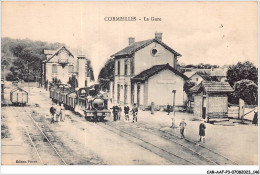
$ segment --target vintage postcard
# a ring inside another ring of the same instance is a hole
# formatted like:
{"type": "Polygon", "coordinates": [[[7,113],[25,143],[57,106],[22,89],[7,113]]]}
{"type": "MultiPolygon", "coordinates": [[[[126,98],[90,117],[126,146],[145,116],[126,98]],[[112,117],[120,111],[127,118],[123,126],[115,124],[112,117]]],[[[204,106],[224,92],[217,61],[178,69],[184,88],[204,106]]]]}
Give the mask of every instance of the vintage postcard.
{"type": "MultiPolygon", "coordinates": [[[[258,1],[235,2],[100,2],[72,1],[10,2],[1,2],[1,149],[1,165],[179,165],[258,165],[258,15],[258,1]]],[[[260,173],[256,170],[247,173],[260,173]]]]}

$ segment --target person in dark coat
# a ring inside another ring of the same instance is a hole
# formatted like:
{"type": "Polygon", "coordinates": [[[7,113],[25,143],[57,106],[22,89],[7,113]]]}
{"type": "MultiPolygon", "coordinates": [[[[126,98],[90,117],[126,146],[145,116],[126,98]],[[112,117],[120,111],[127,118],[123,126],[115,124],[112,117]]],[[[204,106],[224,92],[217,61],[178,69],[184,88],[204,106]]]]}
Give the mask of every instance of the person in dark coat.
{"type": "Polygon", "coordinates": [[[185,121],[185,119],[183,119],[180,123],[179,128],[180,126],[180,130],[181,138],[185,138],[184,133],[184,131],[187,125],[185,121]]]}
{"type": "Polygon", "coordinates": [[[136,121],[137,122],[138,108],[136,104],[134,104],[134,106],[131,111],[133,116],[133,122],[136,121]]]}
{"type": "Polygon", "coordinates": [[[129,106],[125,106],[124,108],[125,120],[128,120],[129,122],[129,110],[130,110],[129,106]]]}
{"type": "Polygon", "coordinates": [[[51,122],[52,123],[56,120],[54,118],[56,111],[56,110],[54,106],[54,105],[53,103],[50,109],[50,112],[52,117],[51,122]]]}
{"type": "Polygon", "coordinates": [[[116,106],[114,106],[111,108],[109,109],[112,109],[114,120],[115,122],[117,120],[118,116],[119,107],[115,105],[116,106]]]}
{"type": "Polygon", "coordinates": [[[253,124],[255,124],[255,126],[258,125],[258,112],[256,110],[254,113],[254,117],[252,123],[253,124]]]}
{"type": "Polygon", "coordinates": [[[204,123],[202,122],[199,126],[199,132],[200,138],[199,142],[201,142],[202,138],[204,143],[205,143],[205,131],[206,127],[204,123]]]}

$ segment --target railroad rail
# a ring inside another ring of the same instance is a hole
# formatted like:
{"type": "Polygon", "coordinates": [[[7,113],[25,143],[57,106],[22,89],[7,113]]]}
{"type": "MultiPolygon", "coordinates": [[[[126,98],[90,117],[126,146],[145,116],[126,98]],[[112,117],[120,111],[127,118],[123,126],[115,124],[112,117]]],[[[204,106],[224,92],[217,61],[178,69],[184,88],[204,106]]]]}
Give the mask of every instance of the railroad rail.
{"type": "Polygon", "coordinates": [[[173,153],[172,152],[155,145],[139,137],[135,136],[132,134],[128,133],[110,125],[107,124],[95,123],[101,127],[106,129],[132,142],[153,153],[163,158],[164,158],[170,162],[175,164],[186,165],[188,164],[193,165],[197,165],[194,162],[178,155],[173,153]],[[108,126],[110,127],[107,127],[108,126]]]}
{"type": "Polygon", "coordinates": [[[168,134],[166,135],[162,135],[160,134],[160,137],[163,137],[176,143],[188,148],[193,152],[195,152],[200,156],[205,155],[202,157],[204,157],[217,165],[222,165],[223,163],[227,165],[238,165],[238,163],[237,163],[223,155],[207,147],[202,144],[199,144],[196,142],[186,138],[182,140],[180,138],[178,135],[161,130],[157,128],[147,127],[148,126],[142,124],[143,126],[147,126],[146,127],[142,127],[145,129],[156,134],[155,132],[165,134],[168,134]],[[180,143],[181,140],[183,143],[180,143]],[[223,160],[220,160],[218,159],[222,159],[223,160]],[[211,154],[211,156],[208,155],[211,154]],[[214,159],[214,161],[211,160],[214,159]],[[195,150],[194,148],[195,146],[195,150]]]}
{"type": "Polygon", "coordinates": [[[21,119],[26,133],[42,165],[67,165],[66,161],[65,161],[61,155],[44,132],[33,118],[28,112],[25,113],[27,114],[22,116],[28,116],[27,121],[24,117],[24,119],[21,119]]]}
{"type": "MultiPolygon", "coordinates": [[[[177,135],[161,130],[157,128],[148,127],[142,123],[135,123],[138,127],[147,132],[152,133],[156,136],[163,138],[167,141],[173,142],[178,145],[187,152],[188,152],[193,156],[197,157],[195,161],[192,161],[185,158],[169,151],[145,140],[141,137],[138,137],[136,132],[132,131],[128,129],[137,129],[131,127],[130,123],[126,123],[129,127],[125,133],[124,129],[124,125],[118,125],[114,126],[113,124],[109,122],[102,123],[96,122],[98,123],[88,122],[92,125],[95,124],[108,130],[111,132],[121,136],[130,141],[159,156],[164,158],[172,163],[176,164],[176,159],[172,158],[173,157],[177,158],[182,160],[182,164],[186,164],[199,165],[203,164],[212,165],[238,165],[237,163],[231,160],[219,153],[208,148],[203,145],[188,139],[182,139],[177,135]],[[171,157],[167,156],[171,154],[171,157]]],[[[79,122],[84,123],[81,119],[79,122]]]]}
{"type": "MultiPolygon", "coordinates": [[[[190,152],[191,154],[199,157],[203,159],[204,159],[205,163],[213,165],[224,165],[222,164],[229,165],[238,165],[237,163],[229,159],[221,154],[214,151],[202,145],[190,140],[186,139],[180,139],[179,136],[163,131],[159,130],[156,128],[142,127],[145,125],[139,126],[142,124],[137,124],[139,128],[160,137],[165,139],[165,140],[173,142],[180,146],[186,151],[190,152]]],[[[116,127],[110,124],[106,123],[104,125],[108,125],[120,131],[142,140],[144,140],[135,136],[137,133],[137,129],[135,128],[131,128],[135,130],[135,132],[131,132],[128,127],[128,133],[124,132],[124,128],[116,127]],[[129,131],[130,132],[132,133],[130,135],[129,131]]],[[[197,162],[193,161],[192,164],[196,164],[199,165],[202,163],[197,163],[201,161],[201,159],[197,162]]]]}

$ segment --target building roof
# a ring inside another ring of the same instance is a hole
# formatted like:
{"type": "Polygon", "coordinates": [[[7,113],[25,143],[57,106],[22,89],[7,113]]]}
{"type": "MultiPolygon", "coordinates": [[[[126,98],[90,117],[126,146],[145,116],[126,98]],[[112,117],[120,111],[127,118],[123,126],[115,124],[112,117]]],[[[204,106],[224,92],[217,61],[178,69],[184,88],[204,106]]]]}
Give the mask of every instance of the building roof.
{"type": "Polygon", "coordinates": [[[189,89],[189,91],[194,93],[198,92],[199,88],[201,87],[201,83],[199,84],[198,84],[189,89]]]}
{"type": "Polygon", "coordinates": [[[17,91],[24,92],[28,94],[29,93],[19,87],[17,87],[13,89],[9,92],[12,93],[13,93],[17,91]]]}
{"type": "Polygon", "coordinates": [[[206,72],[198,72],[196,73],[204,79],[202,80],[209,81],[213,80],[214,79],[210,76],[211,75],[206,72]]]}
{"type": "Polygon", "coordinates": [[[190,72],[185,72],[184,74],[189,78],[190,78],[196,74],[202,77],[203,79],[203,80],[207,81],[211,81],[213,80],[214,82],[215,78],[213,77],[225,77],[226,75],[225,71],[222,69],[216,69],[210,70],[212,69],[203,69],[201,70],[199,69],[195,70],[194,70],[190,72]]]}
{"type": "Polygon", "coordinates": [[[133,81],[144,81],[148,79],[150,77],[165,69],[169,69],[170,70],[181,77],[186,80],[189,78],[187,77],[186,76],[175,69],[168,64],[163,64],[161,65],[157,65],[153,66],[150,68],[143,71],[137,75],[130,79],[133,81]]]}
{"type": "Polygon", "coordinates": [[[210,74],[211,76],[224,77],[226,76],[226,71],[222,69],[213,69],[210,74]]]}
{"type": "Polygon", "coordinates": [[[211,81],[212,80],[211,76],[207,73],[202,71],[203,72],[199,71],[195,71],[191,72],[188,72],[184,73],[190,80],[191,78],[192,77],[197,74],[198,75],[204,80],[207,81],[211,81]]]}
{"type": "Polygon", "coordinates": [[[122,56],[129,55],[129,56],[133,54],[137,51],[145,47],[154,42],[156,42],[161,45],[174,54],[178,56],[181,56],[181,54],[180,54],[165,44],[161,41],[156,39],[150,39],[148,40],[147,40],[136,42],[128,46],[111,56],[111,57],[122,56]]]}
{"type": "Polygon", "coordinates": [[[48,50],[44,49],[44,54],[46,55],[50,55],[52,56],[43,62],[47,62],[51,59],[56,55],[58,54],[60,50],[64,48],[65,49],[69,52],[69,54],[73,56],[74,58],[74,56],[79,57],[77,56],[85,57],[85,52],[81,50],[70,48],[68,48],[64,46],[60,47],[56,50],[48,50]]]}
{"type": "MultiPolygon", "coordinates": [[[[74,58],[74,55],[64,46],[63,46],[59,48],[55,51],[54,50],[52,56],[45,61],[45,62],[49,62],[49,60],[51,60],[55,55],[59,55],[57,54],[61,51],[60,50],[64,49],[68,51],[69,55],[73,56],[74,58]]],[[[49,50],[48,52],[50,52],[49,50]]]]}
{"type": "Polygon", "coordinates": [[[196,93],[201,92],[202,88],[203,89],[208,93],[222,93],[233,92],[233,90],[231,86],[230,86],[228,82],[224,82],[210,81],[202,81],[201,83],[191,88],[190,91],[196,93]]]}
{"type": "Polygon", "coordinates": [[[198,73],[196,71],[192,71],[190,72],[186,72],[183,74],[189,78],[191,77],[196,73],[198,73]]]}

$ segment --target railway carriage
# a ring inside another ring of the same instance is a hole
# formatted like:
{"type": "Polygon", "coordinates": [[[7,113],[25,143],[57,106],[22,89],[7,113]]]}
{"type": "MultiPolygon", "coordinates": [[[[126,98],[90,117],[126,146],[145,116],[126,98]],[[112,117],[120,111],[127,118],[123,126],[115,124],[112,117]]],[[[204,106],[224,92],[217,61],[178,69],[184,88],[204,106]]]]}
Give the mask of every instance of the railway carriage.
{"type": "Polygon", "coordinates": [[[70,91],[70,87],[71,89],[70,85],[64,84],[63,84],[59,85],[60,92],[59,95],[59,102],[60,104],[64,104],[65,106],[66,102],[66,97],[69,93],[70,91]]]}
{"type": "Polygon", "coordinates": [[[54,92],[54,98],[53,98],[55,103],[58,103],[59,101],[59,97],[60,89],[58,87],[54,92]]]}
{"type": "Polygon", "coordinates": [[[110,112],[107,108],[107,104],[108,100],[105,95],[100,93],[100,88],[99,84],[96,84],[89,87],[79,88],[74,91],[76,92],[71,92],[71,90],[70,86],[62,84],[60,84],[55,88],[50,89],[50,96],[54,102],[62,104],[64,104],[65,108],[77,112],[83,116],[88,120],[94,120],[103,121],[104,119],[110,112]]]}
{"type": "Polygon", "coordinates": [[[66,95],[66,102],[65,107],[68,109],[75,111],[75,107],[77,102],[77,97],[76,93],[72,92],[74,93],[70,93],[66,95]]]}
{"type": "Polygon", "coordinates": [[[50,90],[50,98],[53,99],[54,98],[54,94],[55,88],[53,86],[50,90]]]}

